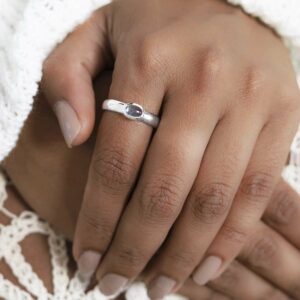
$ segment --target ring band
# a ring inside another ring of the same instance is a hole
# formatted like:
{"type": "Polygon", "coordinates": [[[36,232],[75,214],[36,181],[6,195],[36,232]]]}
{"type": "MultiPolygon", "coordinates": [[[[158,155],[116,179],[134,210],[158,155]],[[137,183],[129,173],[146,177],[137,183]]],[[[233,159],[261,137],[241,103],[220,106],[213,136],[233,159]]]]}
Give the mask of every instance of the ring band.
{"type": "Polygon", "coordinates": [[[134,120],[141,122],[154,128],[157,128],[159,124],[159,117],[155,115],[144,110],[144,109],[141,105],[134,103],[127,103],[112,99],[108,99],[104,101],[102,106],[103,110],[105,110],[118,113],[124,115],[127,119],[134,120]]]}

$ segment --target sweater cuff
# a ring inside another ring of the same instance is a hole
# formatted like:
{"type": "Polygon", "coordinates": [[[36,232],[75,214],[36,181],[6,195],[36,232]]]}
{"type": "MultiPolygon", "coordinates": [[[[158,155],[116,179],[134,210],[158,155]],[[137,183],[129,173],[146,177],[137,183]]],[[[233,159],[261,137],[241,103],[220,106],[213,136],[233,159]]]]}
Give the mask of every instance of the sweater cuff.
{"type": "Polygon", "coordinates": [[[244,10],[244,11],[253,16],[258,18],[267,25],[274,29],[282,38],[286,45],[290,50],[293,64],[298,78],[298,83],[300,84],[300,0],[226,0],[232,4],[241,6],[244,10]]]}
{"type": "Polygon", "coordinates": [[[110,2],[109,0],[1,0],[0,19],[0,66],[1,70],[0,75],[0,162],[4,159],[15,146],[21,130],[32,108],[33,98],[37,93],[38,89],[38,84],[41,79],[43,62],[54,48],[59,43],[78,25],[86,20],[94,10],[110,2]]]}

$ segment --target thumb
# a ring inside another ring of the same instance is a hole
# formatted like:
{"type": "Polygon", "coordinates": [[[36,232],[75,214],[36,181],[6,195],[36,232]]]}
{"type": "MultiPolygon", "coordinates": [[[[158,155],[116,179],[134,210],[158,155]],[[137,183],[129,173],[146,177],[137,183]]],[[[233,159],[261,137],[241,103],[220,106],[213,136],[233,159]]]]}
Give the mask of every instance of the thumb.
{"type": "Polygon", "coordinates": [[[93,129],[95,120],[95,97],[93,87],[93,78],[107,66],[112,61],[109,49],[106,26],[106,14],[107,6],[96,11],[89,20],[79,27],[65,39],[65,41],[56,48],[44,64],[41,86],[42,91],[48,100],[56,115],[66,142],[69,147],[80,145],[88,139],[93,129]]]}

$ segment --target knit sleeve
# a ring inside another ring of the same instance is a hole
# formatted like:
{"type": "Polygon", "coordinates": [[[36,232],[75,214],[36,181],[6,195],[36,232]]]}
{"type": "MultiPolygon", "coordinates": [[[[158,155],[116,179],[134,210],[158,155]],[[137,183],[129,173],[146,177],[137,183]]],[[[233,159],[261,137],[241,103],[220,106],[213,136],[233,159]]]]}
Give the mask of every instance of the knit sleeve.
{"type": "MultiPolygon", "coordinates": [[[[111,0],[0,0],[0,7],[0,161],[2,161],[15,146],[22,127],[32,107],[33,98],[37,91],[42,74],[42,63],[56,45],[64,39],[67,34],[73,30],[75,26],[84,21],[94,10],[111,0]]],[[[294,65],[300,82],[300,0],[228,0],[231,4],[240,5],[249,13],[259,18],[278,32],[290,49],[294,65]]]]}
{"type": "Polygon", "coordinates": [[[38,83],[41,79],[42,75],[42,64],[45,59],[58,43],[62,41],[68,33],[72,31],[76,26],[88,18],[93,11],[103,5],[107,4],[110,0],[1,0],[0,3],[0,162],[4,159],[15,146],[21,129],[31,110],[33,102],[33,98],[36,94],[38,89],[38,83]]]}
{"type": "Polygon", "coordinates": [[[298,79],[299,86],[300,84],[300,0],[226,0],[231,4],[240,6],[249,14],[260,19],[263,22],[275,30],[285,43],[290,50],[292,59],[298,79]]]}

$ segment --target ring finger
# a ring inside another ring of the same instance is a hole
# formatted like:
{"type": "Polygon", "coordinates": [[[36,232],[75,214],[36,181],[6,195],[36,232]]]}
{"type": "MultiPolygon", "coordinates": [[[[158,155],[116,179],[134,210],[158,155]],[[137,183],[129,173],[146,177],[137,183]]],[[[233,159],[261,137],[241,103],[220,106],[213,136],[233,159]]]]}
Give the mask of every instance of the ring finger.
{"type": "Polygon", "coordinates": [[[151,143],[140,178],[132,198],[127,207],[121,219],[117,232],[97,275],[100,280],[100,288],[105,295],[112,295],[119,291],[121,287],[140,273],[161,245],[177,217],[188,194],[198,171],[202,156],[219,116],[212,104],[203,110],[196,109],[192,112],[188,112],[182,97],[177,94],[168,100],[165,105],[160,125],[151,143]],[[181,118],[181,123],[174,116],[188,113],[191,118],[197,117],[197,129],[189,118],[181,118]],[[206,112],[201,114],[199,111],[206,112]]]}
{"type": "MultiPolygon", "coordinates": [[[[120,114],[109,112],[104,112],[98,131],[97,139],[92,158],[83,202],[77,223],[73,251],[82,277],[90,277],[96,269],[111,240],[119,218],[134,184],[145,154],[152,132],[151,127],[141,123],[128,120],[120,114]]],[[[162,83],[151,86],[152,81],[142,80],[142,76],[137,76],[137,69],[127,62],[128,60],[120,56],[116,60],[112,83],[109,95],[110,98],[121,99],[126,102],[134,99],[151,112],[158,115],[164,92],[162,83]],[[126,75],[122,70],[127,70],[126,75]]]]}

